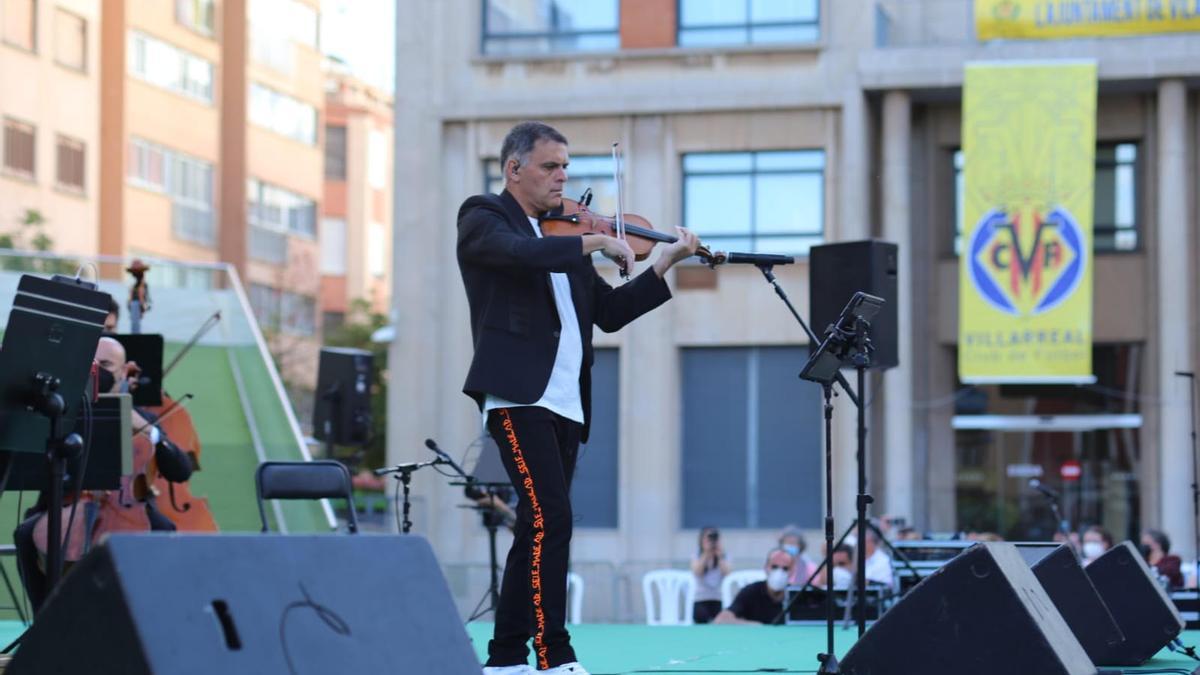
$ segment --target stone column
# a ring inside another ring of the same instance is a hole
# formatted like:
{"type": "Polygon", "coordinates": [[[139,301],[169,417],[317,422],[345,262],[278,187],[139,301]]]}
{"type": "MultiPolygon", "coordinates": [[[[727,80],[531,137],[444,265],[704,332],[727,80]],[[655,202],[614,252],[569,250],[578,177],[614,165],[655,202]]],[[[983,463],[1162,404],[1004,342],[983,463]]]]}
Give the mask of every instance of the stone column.
{"type": "Polygon", "coordinates": [[[1190,486],[1192,471],[1188,381],[1175,375],[1175,371],[1192,371],[1190,327],[1192,320],[1192,308],[1189,260],[1192,248],[1188,218],[1189,172],[1187,120],[1187,89],[1183,80],[1166,80],[1159,84],[1157,119],[1157,231],[1155,240],[1158,294],[1158,363],[1159,435],[1156,444],[1160,453],[1160,526],[1173,540],[1172,550],[1186,559],[1195,555],[1190,486]]]}
{"type": "Polygon", "coordinates": [[[877,512],[906,516],[911,522],[914,516],[913,454],[912,449],[913,427],[911,403],[913,393],[912,266],[910,185],[911,105],[910,95],[905,91],[888,91],[883,98],[882,166],[883,176],[882,202],[883,238],[898,245],[897,312],[899,366],[886,371],[883,378],[884,434],[875,437],[883,439],[884,476],[884,499],[877,512]]]}

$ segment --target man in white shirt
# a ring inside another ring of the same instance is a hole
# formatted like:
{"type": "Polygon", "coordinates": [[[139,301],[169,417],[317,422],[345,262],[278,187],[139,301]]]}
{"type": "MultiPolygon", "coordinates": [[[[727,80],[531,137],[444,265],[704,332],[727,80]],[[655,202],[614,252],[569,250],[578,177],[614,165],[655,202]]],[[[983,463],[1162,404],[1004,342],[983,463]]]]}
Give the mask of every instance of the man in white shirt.
{"type": "Polygon", "coordinates": [[[539,216],[561,211],[568,159],[566,138],[548,125],[529,121],[515,126],[504,140],[500,156],[507,188],[499,195],[478,195],[467,199],[459,209],[457,255],[470,309],[474,354],[463,390],[479,404],[519,498],[513,546],[508,554],[485,675],[516,675],[529,672],[527,643],[532,637],[538,669],[554,675],[587,675],[577,661],[565,626],[567,565],[572,528],[569,488],[580,442],[586,442],[589,428],[593,324],[610,333],[665,302],[672,296],[663,277],[672,265],[696,253],[699,242],[694,235],[681,228],[677,242],[665,246],[653,266],[618,288],[610,287],[596,272],[589,255],[598,251],[624,268],[635,259],[626,241],[599,234],[584,236],[543,236],[539,216]]]}

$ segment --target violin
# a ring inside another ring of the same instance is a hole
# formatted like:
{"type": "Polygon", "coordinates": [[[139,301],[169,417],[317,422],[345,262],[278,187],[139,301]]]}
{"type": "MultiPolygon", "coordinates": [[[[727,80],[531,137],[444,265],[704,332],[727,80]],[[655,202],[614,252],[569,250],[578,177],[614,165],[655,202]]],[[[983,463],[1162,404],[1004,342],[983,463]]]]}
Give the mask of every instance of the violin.
{"type": "MultiPolygon", "coordinates": [[[[621,238],[616,217],[599,215],[589,210],[585,203],[567,198],[562,198],[563,206],[561,212],[551,212],[539,218],[543,236],[574,236],[598,234],[621,238]]],[[[622,218],[624,238],[634,253],[636,261],[644,261],[656,243],[674,243],[678,237],[654,230],[649,221],[635,214],[625,213],[622,218]]],[[[722,252],[713,252],[702,244],[695,254],[711,268],[726,262],[726,254],[722,252]]],[[[585,201],[589,193],[585,193],[585,201]]]]}
{"type": "MultiPolygon", "coordinates": [[[[179,484],[170,482],[155,472],[151,489],[159,511],[175,523],[179,531],[196,531],[215,532],[219,530],[206,498],[191,495],[188,481],[179,484]]],[[[190,457],[195,471],[200,469],[199,457],[201,451],[200,440],[190,414],[182,404],[193,396],[188,394],[178,400],[173,400],[164,390],[163,395],[163,410],[156,422],[173,443],[190,457]]]]}

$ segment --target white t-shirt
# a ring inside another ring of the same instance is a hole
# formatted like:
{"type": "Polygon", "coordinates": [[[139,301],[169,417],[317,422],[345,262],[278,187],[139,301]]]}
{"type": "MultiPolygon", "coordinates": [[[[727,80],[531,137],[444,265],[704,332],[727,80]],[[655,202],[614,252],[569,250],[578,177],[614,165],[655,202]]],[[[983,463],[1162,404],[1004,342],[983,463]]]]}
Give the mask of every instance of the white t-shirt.
{"type": "MultiPolygon", "coordinates": [[[[542,407],[580,424],[584,423],[579,381],[583,355],[581,334],[571,294],[570,282],[565,273],[551,272],[550,276],[556,305],[561,325],[559,340],[553,368],[546,389],[539,400],[531,404],[521,404],[510,402],[490,394],[486,396],[483,408],[485,422],[488,411],[495,408],[533,406],[542,407]]],[[[542,234],[536,218],[529,217],[529,222],[537,237],[541,238],[542,234]]]]}
{"type": "Polygon", "coordinates": [[[894,578],[891,558],[886,554],[882,548],[876,548],[873,554],[867,558],[866,563],[865,575],[868,582],[874,582],[883,584],[890,587],[894,585],[894,578]]]}

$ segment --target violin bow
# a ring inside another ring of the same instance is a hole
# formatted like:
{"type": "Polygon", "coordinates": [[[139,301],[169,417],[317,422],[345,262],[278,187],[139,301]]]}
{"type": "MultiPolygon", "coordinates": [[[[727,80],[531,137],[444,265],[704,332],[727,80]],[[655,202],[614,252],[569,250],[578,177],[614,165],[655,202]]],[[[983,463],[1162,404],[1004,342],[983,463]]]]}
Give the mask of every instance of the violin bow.
{"type": "Polygon", "coordinates": [[[193,394],[188,393],[179,399],[177,399],[159,415],[154,421],[146,423],[133,432],[134,437],[146,430],[150,427],[160,423],[173,414],[186,407],[183,405],[189,400],[193,398],[193,394]]]}
{"type": "Polygon", "coordinates": [[[213,313],[199,328],[186,345],[180,350],[163,370],[162,377],[165,381],[166,377],[173,368],[183,357],[203,336],[206,333],[220,321],[222,313],[218,310],[213,313]]]}
{"type": "MultiPolygon", "coordinates": [[[[623,179],[622,160],[618,142],[613,142],[612,147],[612,154],[614,162],[614,179],[617,195],[617,204],[615,218],[615,227],[618,239],[622,241],[626,240],[625,231],[623,196],[623,179]]],[[[632,260],[626,260],[620,271],[621,278],[628,280],[630,266],[634,264],[632,260]]]]}

